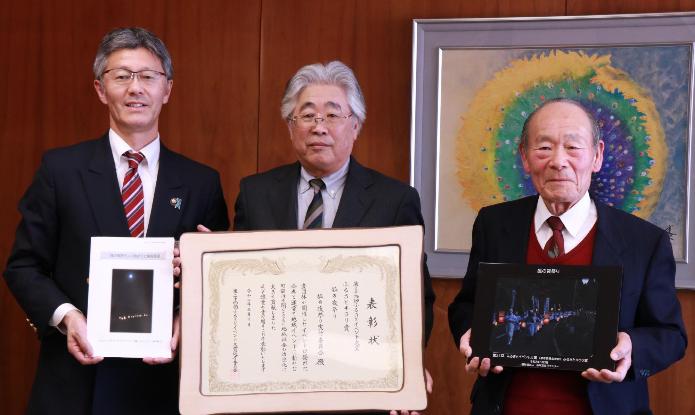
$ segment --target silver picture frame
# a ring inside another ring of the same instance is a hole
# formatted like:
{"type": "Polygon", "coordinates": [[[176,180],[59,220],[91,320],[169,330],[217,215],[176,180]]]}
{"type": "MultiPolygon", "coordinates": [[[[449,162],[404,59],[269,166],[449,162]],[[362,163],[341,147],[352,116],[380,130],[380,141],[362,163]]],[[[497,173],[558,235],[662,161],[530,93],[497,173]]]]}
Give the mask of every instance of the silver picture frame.
{"type": "MultiPolygon", "coordinates": [[[[682,104],[677,151],[666,143],[662,163],[668,171],[659,179],[664,187],[669,185],[678,196],[663,200],[665,205],[670,203],[668,210],[662,209],[660,221],[650,220],[671,233],[676,261],[676,287],[695,290],[695,249],[689,239],[695,230],[689,214],[692,210],[691,184],[693,180],[691,157],[693,149],[692,131],[693,121],[693,46],[695,42],[695,13],[652,14],[567,17],[543,17],[464,19],[419,19],[413,21],[413,48],[411,122],[411,183],[420,193],[426,229],[425,250],[431,275],[439,277],[462,278],[466,271],[470,246],[452,247],[442,242],[442,228],[451,233],[453,240],[470,238],[472,219],[464,226],[451,226],[450,221],[464,214],[455,203],[445,214],[440,202],[442,195],[452,192],[445,180],[456,181],[443,167],[442,159],[452,157],[452,151],[442,143],[447,119],[442,117],[442,107],[447,107],[443,101],[450,92],[448,85],[442,86],[442,77],[448,69],[444,64],[448,51],[472,53],[511,51],[520,56],[549,55],[555,51],[579,50],[590,56],[597,50],[675,47],[688,52],[682,59],[684,73],[680,80],[688,84],[680,89],[682,104]],[[677,227],[670,227],[670,214],[677,222],[677,227]],[[677,175],[675,182],[668,174],[677,175]],[[679,157],[674,162],[673,153],[679,157]]],[[[673,140],[674,135],[669,133],[670,114],[661,114],[666,139],[673,140]]],[[[477,209],[469,207],[468,216],[476,217],[477,209]]],[[[496,201],[482,200],[477,205],[492,204],[496,201]]],[[[465,122],[459,122],[458,128],[463,132],[465,122]]],[[[669,67],[672,62],[659,62],[669,67]]],[[[660,109],[657,101],[655,107],[658,113],[660,109]]]]}

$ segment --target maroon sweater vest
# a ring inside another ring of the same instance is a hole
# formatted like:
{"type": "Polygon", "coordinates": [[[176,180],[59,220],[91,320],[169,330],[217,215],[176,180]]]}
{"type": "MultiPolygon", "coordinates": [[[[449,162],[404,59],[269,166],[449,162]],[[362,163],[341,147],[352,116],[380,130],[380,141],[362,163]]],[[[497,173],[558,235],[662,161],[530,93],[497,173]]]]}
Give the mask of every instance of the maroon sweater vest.
{"type": "MultiPolygon", "coordinates": [[[[583,415],[592,413],[587,394],[587,381],[574,371],[557,371],[538,369],[515,369],[506,393],[503,415],[548,414],[583,415]]],[[[571,251],[562,257],[551,259],[544,255],[533,228],[530,233],[526,260],[527,264],[570,265],[591,265],[596,229],[595,225],[587,236],[571,251]]]]}

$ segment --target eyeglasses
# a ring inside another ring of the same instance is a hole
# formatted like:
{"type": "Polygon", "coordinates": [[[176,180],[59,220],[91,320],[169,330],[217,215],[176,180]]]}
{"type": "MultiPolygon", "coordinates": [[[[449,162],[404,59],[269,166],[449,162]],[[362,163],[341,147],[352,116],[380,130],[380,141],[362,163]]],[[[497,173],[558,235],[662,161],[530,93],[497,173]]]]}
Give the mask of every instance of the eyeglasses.
{"type": "Polygon", "coordinates": [[[333,127],[341,125],[346,119],[350,118],[353,114],[344,115],[333,113],[327,113],[322,117],[312,113],[306,113],[298,115],[289,118],[289,120],[294,122],[298,126],[304,128],[309,128],[319,123],[319,121],[324,123],[328,127],[333,127]]]}
{"type": "Polygon", "coordinates": [[[136,77],[142,84],[151,85],[156,83],[161,79],[167,75],[165,73],[153,70],[130,71],[130,70],[123,68],[106,69],[101,75],[108,75],[108,78],[117,84],[122,85],[127,85],[136,77]]]}

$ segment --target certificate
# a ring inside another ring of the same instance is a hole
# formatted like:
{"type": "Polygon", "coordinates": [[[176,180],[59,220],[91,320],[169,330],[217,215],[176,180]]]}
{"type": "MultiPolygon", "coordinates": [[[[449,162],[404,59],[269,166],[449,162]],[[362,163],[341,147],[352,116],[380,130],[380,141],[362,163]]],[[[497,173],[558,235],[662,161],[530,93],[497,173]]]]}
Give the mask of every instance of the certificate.
{"type": "Polygon", "coordinates": [[[622,270],[617,267],[528,265],[479,263],[471,344],[473,356],[490,357],[492,365],[582,371],[588,368],[615,370],[615,363],[610,357],[610,352],[616,344],[622,270]]]}
{"type": "Polygon", "coordinates": [[[140,358],[145,357],[171,357],[170,343],[172,334],[173,288],[172,266],[174,238],[144,238],[92,237],[91,242],[87,324],[88,339],[96,356],[140,358]]]}
{"type": "Polygon", "coordinates": [[[181,239],[182,277],[182,362],[180,411],[185,414],[252,412],[390,409],[397,408],[423,409],[426,405],[422,360],[422,227],[412,226],[396,228],[184,234],[181,239]]]}

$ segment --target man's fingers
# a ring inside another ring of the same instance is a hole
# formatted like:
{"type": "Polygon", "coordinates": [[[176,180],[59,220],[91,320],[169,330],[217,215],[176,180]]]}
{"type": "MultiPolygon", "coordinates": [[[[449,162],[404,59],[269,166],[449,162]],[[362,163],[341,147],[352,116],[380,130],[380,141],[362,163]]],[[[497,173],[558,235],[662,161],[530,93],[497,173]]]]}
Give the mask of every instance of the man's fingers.
{"type": "Polygon", "coordinates": [[[589,368],[581,373],[582,377],[583,377],[591,381],[606,383],[620,382],[624,379],[626,372],[616,370],[615,372],[611,371],[607,369],[603,369],[599,371],[593,368],[589,368]]]}
{"type": "Polygon", "coordinates": [[[83,314],[74,310],[67,313],[62,322],[67,332],[66,338],[68,351],[81,365],[88,365],[95,364],[103,360],[103,357],[97,357],[93,356],[93,350],[91,345],[87,339],[87,328],[86,319],[83,314]]]}
{"type": "Polygon", "coordinates": [[[430,394],[432,393],[433,387],[433,379],[430,373],[426,368],[425,370],[425,375],[426,387],[426,391],[430,394]]]}
{"type": "Polygon", "coordinates": [[[86,346],[83,344],[73,337],[68,343],[68,351],[80,364],[85,365],[90,365],[98,363],[103,360],[103,357],[97,357],[93,355],[90,344],[86,342],[86,346]]]}
{"type": "Polygon", "coordinates": [[[465,355],[467,359],[468,358],[472,355],[472,349],[470,345],[471,330],[469,328],[462,336],[460,340],[460,345],[459,349],[461,353],[465,355]]]}
{"type": "Polygon", "coordinates": [[[491,363],[490,365],[490,360],[489,358],[485,358],[481,360],[480,367],[478,371],[478,372],[481,376],[486,377],[490,369],[491,363]]]}
{"type": "Polygon", "coordinates": [[[472,353],[472,348],[467,344],[469,343],[461,343],[460,348],[459,346],[460,353],[461,353],[467,358],[471,357],[472,353]]]}
{"type": "Polygon", "coordinates": [[[147,358],[143,358],[143,362],[149,365],[157,365],[169,363],[173,361],[173,357],[169,358],[165,358],[159,357],[155,358],[149,357],[145,357],[147,358]]]}
{"type": "Polygon", "coordinates": [[[498,374],[502,372],[503,371],[503,367],[501,366],[494,366],[491,370],[494,374],[498,374]]]}
{"type": "Polygon", "coordinates": [[[618,361],[625,358],[627,356],[631,353],[631,350],[630,350],[626,348],[619,348],[617,345],[611,352],[610,356],[613,361],[618,361]]]}
{"type": "Polygon", "coordinates": [[[475,373],[478,371],[479,365],[479,357],[473,357],[465,366],[466,371],[470,373],[475,373]]]}
{"type": "Polygon", "coordinates": [[[623,332],[619,332],[617,338],[617,343],[611,352],[610,356],[613,361],[618,361],[627,357],[631,356],[632,347],[631,338],[627,333],[623,332]]]}
{"type": "Polygon", "coordinates": [[[181,274],[181,266],[182,262],[180,258],[178,256],[173,259],[172,263],[173,267],[173,275],[178,278],[181,274]]]}
{"type": "Polygon", "coordinates": [[[173,355],[176,353],[180,337],[181,325],[181,318],[180,311],[177,311],[174,319],[173,326],[173,330],[171,342],[170,344],[173,355]]]}
{"type": "Polygon", "coordinates": [[[199,224],[198,224],[196,228],[198,232],[211,232],[211,230],[204,226],[205,225],[199,224]]]}

